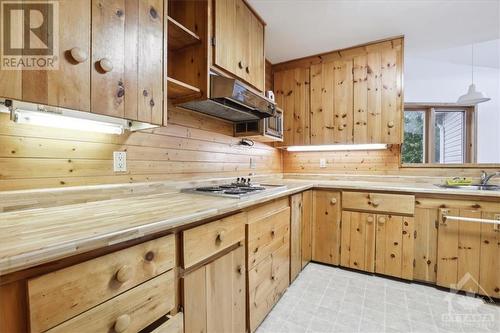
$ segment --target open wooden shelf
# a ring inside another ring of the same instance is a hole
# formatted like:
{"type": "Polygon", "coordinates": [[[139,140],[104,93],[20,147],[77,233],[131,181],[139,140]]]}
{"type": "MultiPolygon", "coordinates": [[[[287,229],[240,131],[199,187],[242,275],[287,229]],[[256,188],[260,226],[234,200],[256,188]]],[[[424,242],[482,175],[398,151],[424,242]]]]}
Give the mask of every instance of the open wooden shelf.
{"type": "Polygon", "coordinates": [[[181,100],[186,98],[190,98],[197,97],[201,95],[201,90],[198,88],[170,77],[167,77],[167,93],[168,99],[177,100],[181,100]]]}
{"type": "Polygon", "coordinates": [[[200,37],[190,30],[172,18],[168,16],[168,50],[176,50],[200,43],[201,43],[200,37]]]}

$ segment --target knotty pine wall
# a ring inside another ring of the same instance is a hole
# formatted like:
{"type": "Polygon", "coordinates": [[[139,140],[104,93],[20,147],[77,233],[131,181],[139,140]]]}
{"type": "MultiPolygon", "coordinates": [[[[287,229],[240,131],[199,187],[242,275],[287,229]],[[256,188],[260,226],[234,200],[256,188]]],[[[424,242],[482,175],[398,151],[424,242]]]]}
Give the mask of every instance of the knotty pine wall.
{"type": "Polygon", "coordinates": [[[8,114],[0,114],[0,191],[22,189],[135,182],[246,175],[251,172],[258,174],[282,173],[281,152],[265,144],[257,143],[251,148],[237,145],[239,139],[232,137],[232,124],[192,112],[171,108],[168,113],[169,122],[168,126],[152,130],[125,134],[120,136],[16,124],[10,121],[8,114]],[[113,173],[112,151],[127,151],[127,173],[113,173]],[[254,159],[257,168],[250,170],[250,158],[254,159]]]}
{"type": "Polygon", "coordinates": [[[384,150],[366,151],[347,151],[325,152],[283,152],[283,172],[297,174],[310,174],[365,175],[379,175],[441,177],[463,176],[472,177],[479,177],[481,170],[485,170],[491,172],[499,170],[499,166],[487,165],[466,168],[460,167],[449,167],[445,168],[431,167],[402,167],[400,164],[400,145],[393,145],[388,149],[384,150]],[[319,162],[320,158],[326,158],[326,168],[319,168],[319,162]]]}

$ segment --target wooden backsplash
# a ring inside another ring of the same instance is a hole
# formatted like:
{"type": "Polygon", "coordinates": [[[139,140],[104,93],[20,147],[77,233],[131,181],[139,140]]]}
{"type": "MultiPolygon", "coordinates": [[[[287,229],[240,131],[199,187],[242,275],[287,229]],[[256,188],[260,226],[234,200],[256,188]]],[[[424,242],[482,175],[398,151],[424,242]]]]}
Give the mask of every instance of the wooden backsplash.
{"type": "Polygon", "coordinates": [[[0,114],[0,191],[9,190],[69,186],[154,181],[170,179],[179,179],[246,175],[251,172],[258,174],[281,173],[282,169],[281,153],[277,149],[257,142],[253,148],[237,146],[238,140],[232,136],[232,124],[192,112],[171,108],[168,113],[169,121],[168,126],[152,130],[125,134],[120,136],[16,124],[10,121],[8,114],[0,114]],[[112,151],[127,151],[127,173],[113,173],[112,151]],[[255,169],[250,169],[250,157],[255,161],[255,169]]]}
{"type": "Polygon", "coordinates": [[[364,151],[311,152],[283,152],[283,173],[308,174],[344,174],[349,175],[353,174],[368,175],[424,176],[433,177],[446,177],[459,176],[478,177],[481,169],[489,172],[499,170],[492,166],[487,166],[475,168],[463,168],[457,167],[443,168],[401,167],[399,162],[400,158],[400,145],[394,145],[386,150],[364,151]],[[326,158],[326,168],[319,168],[319,162],[320,158],[326,158]]]}

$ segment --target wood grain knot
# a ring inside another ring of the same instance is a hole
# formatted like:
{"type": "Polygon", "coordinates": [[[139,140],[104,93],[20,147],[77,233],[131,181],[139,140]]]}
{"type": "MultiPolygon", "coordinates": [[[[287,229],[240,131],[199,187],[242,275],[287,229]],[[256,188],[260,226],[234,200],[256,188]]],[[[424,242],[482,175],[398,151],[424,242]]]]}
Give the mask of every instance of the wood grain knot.
{"type": "Polygon", "coordinates": [[[118,9],[115,14],[116,14],[116,16],[120,18],[123,17],[124,13],[122,9],[118,9]]]}
{"type": "Polygon", "coordinates": [[[395,258],[396,257],[395,254],[391,254],[391,256],[390,254],[391,258],[395,258]]]}
{"type": "Polygon", "coordinates": [[[151,7],[149,12],[151,17],[154,19],[158,18],[158,14],[155,8],[153,7],[151,7]]]}
{"type": "Polygon", "coordinates": [[[155,255],[153,251],[148,251],[145,255],[145,259],[148,261],[152,261],[154,259],[155,255]]]}
{"type": "Polygon", "coordinates": [[[154,107],[155,105],[155,103],[153,99],[151,99],[149,105],[150,103],[150,107],[154,107]]]}
{"type": "Polygon", "coordinates": [[[147,90],[143,90],[143,95],[144,97],[148,97],[149,94],[147,90]]]}
{"type": "Polygon", "coordinates": [[[497,287],[493,290],[498,293],[500,290],[500,288],[497,287]]]}

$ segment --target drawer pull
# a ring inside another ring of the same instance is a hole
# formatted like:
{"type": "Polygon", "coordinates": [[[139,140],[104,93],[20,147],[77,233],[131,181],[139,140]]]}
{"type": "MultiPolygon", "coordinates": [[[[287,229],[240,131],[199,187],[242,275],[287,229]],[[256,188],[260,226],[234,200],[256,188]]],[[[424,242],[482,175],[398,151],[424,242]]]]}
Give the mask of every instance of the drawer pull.
{"type": "Polygon", "coordinates": [[[370,223],[372,223],[374,220],[373,216],[368,216],[367,218],[367,222],[370,223]]]}
{"type": "Polygon", "coordinates": [[[332,205],[335,205],[337,203],[337,199],[336,198],[332,198],[330,201],[332,205]]]}
{"type": "Polygon", "coordinates": [[[76,62],[81,63],[85,62],[88,58],[88,56],[86,52],[80,48],[79,47],[75,47],[70,50],[71,57],[76,61],[76,62]]]}
{"type": "Polygon", "coordinates": [[[394,121],[389,121],[387,124],[388,128],[393,128],[394,126],[394,121]]]}
{"type": "Polygon", "coordinates": [[[99,61],[99,64],[101,68],[104,72],[111,72],[113,70],[113,66],[112,62],[108,59],[106,58],[104,58],[99,61]]]}
{"type": "Polygon", "coordinates": [[[378,207],[380,205],[380,201],[378,200],[372,200],[371,203],[373,207],[378,207]]]}
{"type": "Polygon", "coordinates": [[[219,243],[223,242],[224,240],[224,231],[221,231],[217,233],[216,242],[219,243]]]}
{"type": "Polygon", "coordinates": [[[448,220],[455,221],[467,222],[484,223],[494,224],[497,228],[499,224],[500,226],[500,219],[492,219],[472,218],[466,217],[448,216],[444,215],[443,214],[442,219],[444,225],[448,220]]]}
{"type": "Polygon", "coordinates": [[[121,333],[126,331],[130,325],[131,321],[131,319],[129,315],[125,314],[121,315],[116,319],[114,326],[114,330],[118,333],[121,333]]]}
{"type": "Polygon", "coordinates": [[[379,217],[378,221],[380,224],[384,224],[386,222],[386,218],[384,217],[379,217]]]}
{"type": "Polygon", "coordinates": [[[127,282],[128,281],[132,278],[133,274],[133,270],[130,266],[124,265],[117,271],[115,277],[118,282],[123,283],[127,282]]]}

